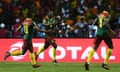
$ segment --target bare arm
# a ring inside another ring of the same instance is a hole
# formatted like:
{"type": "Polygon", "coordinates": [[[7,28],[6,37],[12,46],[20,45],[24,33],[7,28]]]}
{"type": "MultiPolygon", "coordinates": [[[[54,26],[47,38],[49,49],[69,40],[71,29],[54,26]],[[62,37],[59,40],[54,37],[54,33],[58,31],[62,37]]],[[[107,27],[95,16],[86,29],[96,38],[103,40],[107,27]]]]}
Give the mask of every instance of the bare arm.
{"type": "Polygon", "coordinates": [[[22,25],[21,25],[17,28],[16,28],[15,32],[16,30],[16,32],[20,30],[22,27],[22,25]]]}
{"type": "Polygon", "coordinates": [[[117,34],[110,28],[109,21],[108,19],[104,19],[105,23],[105,25],[109,31],[110,32],[113,34],[117,34]]]}
{"type": "Polygon", "coordinates": [[[36,24],[35,22],[34,24],[35,26],[34,27],[37,31],[42,32],[48,32],[50,31],[43,30],[39,28],[36,24]]]}
{"type": "Polygon", "coordinates": [[[111,29],[109,24],[105,24],[107,28],[109,31],[110,32],[113,34],[117,34],[111,29]]]}
{"type": "Polygon", "coordinates": [[[35,29],[40,32],[48,32],[45,30],[39,29],[39,27],[38,26],[34,26],[35,29]]]}
{"type": "Polygon", "coordinates": [[[97,18],[94,19],[96,20],[94,20],[92,25],[93,25],[97,22],[97,18]]]}

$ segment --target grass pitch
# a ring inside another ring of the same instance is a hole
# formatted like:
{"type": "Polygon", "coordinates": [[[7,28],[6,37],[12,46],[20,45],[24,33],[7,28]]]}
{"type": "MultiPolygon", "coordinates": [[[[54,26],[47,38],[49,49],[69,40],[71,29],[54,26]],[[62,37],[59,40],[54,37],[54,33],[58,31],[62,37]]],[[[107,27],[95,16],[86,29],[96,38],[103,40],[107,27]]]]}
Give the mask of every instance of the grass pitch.
{"type": "Polygon", "coordinates": [[[49,62],[45,62],[41,63],[41,67],[37,68],[32,68],[31,63],[25,62],[0,62],[0,72],[120,72],[120,64],[117,64],[113,63],[109,64],[110,68],[110,70],[109,71],[105,70],[101,67],[101,63],[91,63],[90,67],[90,71],[85,71],[84,67],[84,63],[63,63],[65,62],[58,63],[58,66],[55,66],[53,63],[49,62]]]}

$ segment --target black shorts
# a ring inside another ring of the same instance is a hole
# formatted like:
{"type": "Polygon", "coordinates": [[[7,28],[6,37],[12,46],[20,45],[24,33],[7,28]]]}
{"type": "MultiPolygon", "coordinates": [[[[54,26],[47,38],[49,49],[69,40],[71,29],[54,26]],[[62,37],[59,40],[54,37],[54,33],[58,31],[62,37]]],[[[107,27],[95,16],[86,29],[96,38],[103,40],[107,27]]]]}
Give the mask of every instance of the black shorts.
{"type": "Polygon", "coordinates": [[[104,41],[107,45],[109,48],[113,49],[113,45],[112,38],[110,37],[104,37],[96,36],[95,41],[94,39],[94,44],[98,46],[100,45],[98,44],[100,44],[103,39],[104,41]]]}
{"type": "Polygon", "coordinates": [[[56,45],[54,38],[51,36],[46,36],[45,39],[45,43],[44,48],[47,49],[51,44],[55,49],[57,47],[57,43],[56,45]]]}
{"type": "Polygon", "coordinates": [[[33,49],[32,40],[24,40],[23,43],[22,50],[23,54],[28,50],[31,52],[33,52],[33,49]]]}

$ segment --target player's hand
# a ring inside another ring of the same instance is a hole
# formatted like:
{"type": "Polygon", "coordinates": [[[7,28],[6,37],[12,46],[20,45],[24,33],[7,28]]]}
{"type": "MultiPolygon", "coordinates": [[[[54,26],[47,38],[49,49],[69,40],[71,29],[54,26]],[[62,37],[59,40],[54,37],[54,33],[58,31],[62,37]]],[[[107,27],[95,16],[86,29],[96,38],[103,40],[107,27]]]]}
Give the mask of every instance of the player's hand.
{"type": "Polygon", "coordinates": [[[44,30],[43,32],[44,32],[48,33],[52,31],[48,30],[44,30]]]}
{"type": "Polygon", "coordinates": [[[117,33],[115,31],[111,30],[111,32],[113,35],[117,35],[117,33]]]}

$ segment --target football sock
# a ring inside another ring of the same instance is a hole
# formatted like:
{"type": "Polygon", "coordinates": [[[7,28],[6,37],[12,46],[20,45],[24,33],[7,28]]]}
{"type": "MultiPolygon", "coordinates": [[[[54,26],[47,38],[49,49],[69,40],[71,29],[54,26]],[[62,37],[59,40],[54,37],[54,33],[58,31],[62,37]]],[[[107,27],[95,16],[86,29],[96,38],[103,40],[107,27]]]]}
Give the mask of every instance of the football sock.
{"type": "Polygon", "coordinates": [[[36,63],[34,53],[30,53],[30,57],[32,65],[35,65],[36,63]]]}
{"type": "Polygon", "coordinates": [[[88,55],[87,62],[89,64],[94,54],[95,50],[92,48],[89,53],[88,55]]]}
{"type": "Polygon", "coordinates": [[[109,48],[106,54],[106,56],[104,62],[106,64],[107,64],[110,57],[112,53],[112,49],[109,48]]]}
{"type": "Polygon", "coordinates": [[[22,54],[23,53],[19,50],[17,50],[13,52],[10,52],[10,55],[13,56],[17,56],[22,54]]]}
{"type": "Polygon", "coordinates": [[[56,49],[54,47],[52,53],[53,51],[53,60],[56,60],[56,49]]]}
{"type": "Polygon", "coordinates": [[[37,51],[37,55],[38,55],[42,52],[44,51],[44,47],[43,47],[39,48],[39,50],[37,51]]]}

